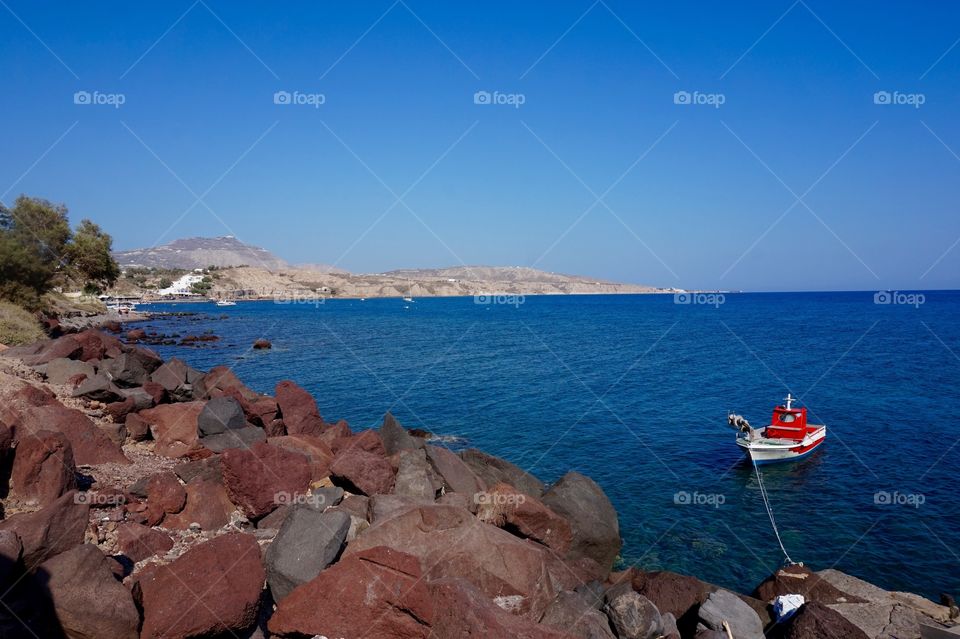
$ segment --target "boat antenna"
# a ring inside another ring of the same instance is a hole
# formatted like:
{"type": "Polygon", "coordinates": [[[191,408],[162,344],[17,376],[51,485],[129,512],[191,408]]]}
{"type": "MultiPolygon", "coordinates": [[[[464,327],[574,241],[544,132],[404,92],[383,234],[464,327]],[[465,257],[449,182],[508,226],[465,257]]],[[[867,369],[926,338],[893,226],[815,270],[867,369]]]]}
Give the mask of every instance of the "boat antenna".
{"type": "MultiPolygon", "coordinates": [[[[769,501],[762,478],[762,475],[756,462],[751,457],[764,503],[769,518],[778,543],[785,558],[785,565],[794,565],[798,564],[791,559],[783,543],[776,524],[773,512],[770,506],[769,501]]],[[[788,394],[787,403],[789,409],[789,404],[792,400],[788,394]]]]}
{"type": "Polygon", "coordinates": [[[791,410],[791,406],[792,402],[796,401],[796,398],[793,398],[791,394],[788,391],[788,395],[785,399],[786,403],[786,406],[785,406],[787,410],[791,410]]]}

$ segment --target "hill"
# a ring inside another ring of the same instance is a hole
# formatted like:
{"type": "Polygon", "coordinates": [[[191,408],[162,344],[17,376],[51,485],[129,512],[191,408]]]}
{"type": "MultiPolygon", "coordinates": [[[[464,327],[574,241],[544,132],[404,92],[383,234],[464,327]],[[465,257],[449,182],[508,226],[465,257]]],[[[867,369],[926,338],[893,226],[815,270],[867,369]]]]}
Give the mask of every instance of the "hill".
{"type": "Polygon", "coordinates": [[[197,237],[180,239],[164,245],[127,251],[115,252],[114,257],[122,268],[196,269],[210,266],[229,267],[248,265],[272,271],[278,271],[287,267],[286,262],[263,248],[243,243],[233,236],[224,236],[211,238],[197,237]]]}

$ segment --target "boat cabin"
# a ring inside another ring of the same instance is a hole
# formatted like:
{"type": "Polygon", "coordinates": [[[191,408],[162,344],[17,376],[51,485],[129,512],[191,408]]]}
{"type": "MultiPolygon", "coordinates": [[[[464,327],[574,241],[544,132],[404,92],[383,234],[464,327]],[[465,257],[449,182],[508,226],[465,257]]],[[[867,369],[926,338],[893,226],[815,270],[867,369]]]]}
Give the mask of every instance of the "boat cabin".
{"type": "Polygon", "coordinates": [[[770,424],[766,430],[766,437],[776,439],[786,439],[801,440],[807,435],[807,411],[806,407],[792,408],[793,398],[788,394],[785,406],[778,406],[774,408],[770,424]]]}

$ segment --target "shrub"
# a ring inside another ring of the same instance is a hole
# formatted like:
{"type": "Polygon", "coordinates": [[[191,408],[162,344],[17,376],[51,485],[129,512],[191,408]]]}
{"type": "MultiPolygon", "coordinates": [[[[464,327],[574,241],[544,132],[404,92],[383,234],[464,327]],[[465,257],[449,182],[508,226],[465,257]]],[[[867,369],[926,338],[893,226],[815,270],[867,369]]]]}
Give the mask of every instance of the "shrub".
{"type": "Polygon", "coordinates": [[[0,344],[11,345],[25,344],[42,339],[45,335],[37,318],[31,313],[18,306],[8,302],[0,301],[0,344]]]}

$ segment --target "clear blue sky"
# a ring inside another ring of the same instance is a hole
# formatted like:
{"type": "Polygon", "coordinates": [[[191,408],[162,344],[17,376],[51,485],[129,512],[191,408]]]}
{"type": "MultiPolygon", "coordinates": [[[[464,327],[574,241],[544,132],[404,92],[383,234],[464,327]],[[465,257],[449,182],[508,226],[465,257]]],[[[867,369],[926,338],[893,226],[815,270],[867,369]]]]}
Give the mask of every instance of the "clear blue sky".
{"type": "Polygon", "coordinates": [[[872,2],[637,3],[620,0],[559,2],[249,2],[201,1],[60,3],[5,0],[0,1],[0,65],[3,81],[0,169],[4,203],[25,192],[68,204],[74,222],[89,216],[113,234],[118,250],[146,246],[188,236],[233,234],[294,262],[332,262],[356,272],[461,264],[521,265],[655,285],[760,290],[960,288],[960,120],[960,6],[955,3],[872,2]],[[474,104],[476,91],[522,94],[524,104],[474,104]],[[323,105],[273,103],[276,91],[325,96],[323,105]],[[77,91],[122,95],[123,105],[73,103],[77,91]],[[724,104],[674,104],[678,90],[724,104]],[[878,90],[900,100],[924,104],[874,104],[878,90]]]}

